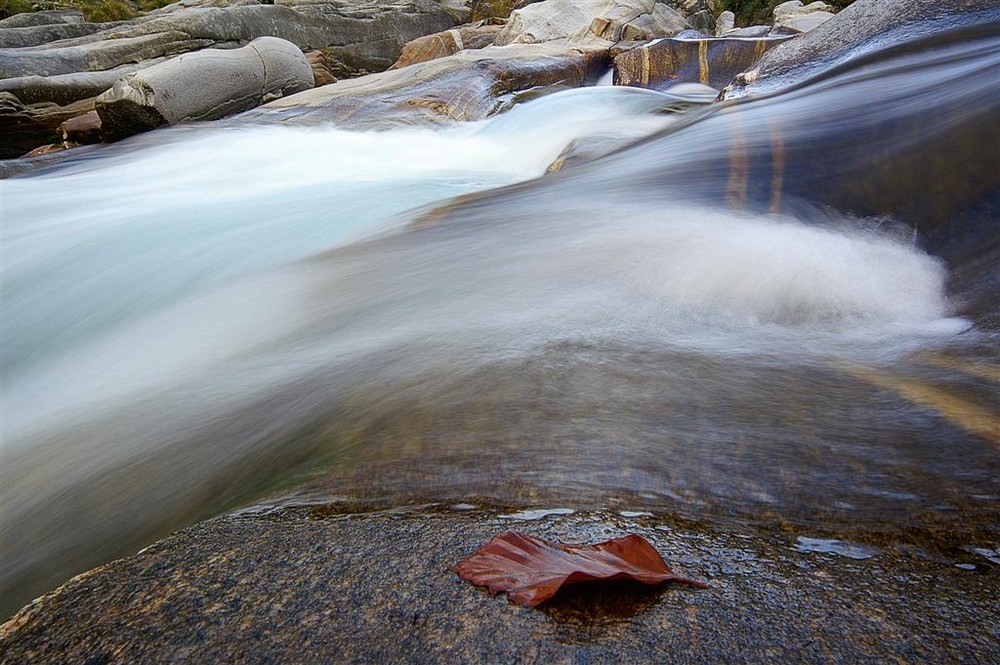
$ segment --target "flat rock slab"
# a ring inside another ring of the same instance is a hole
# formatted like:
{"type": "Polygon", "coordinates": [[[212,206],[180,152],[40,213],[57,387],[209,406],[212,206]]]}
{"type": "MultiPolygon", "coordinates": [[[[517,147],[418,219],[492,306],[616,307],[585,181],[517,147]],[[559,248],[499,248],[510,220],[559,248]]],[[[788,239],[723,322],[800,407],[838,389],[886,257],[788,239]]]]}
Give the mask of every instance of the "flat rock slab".
{"type": "Polygon", "coordinates": [[[315,506],[216,519],[187,529],[134,555],[80,576],[32,604],[0,629],[0,652],[5,663],[70,662],[134,663],[171,661],[248,663],[383,662],[438,663],[513,662],[623,662],[664,663],[773,662],[952,661],[987,662],[1000,648],[1000,629],[994,610],[1000,583],[997,565],[971,554],[964,568],[917,553],[861,549],[871,558],[856,561],[848,548],[795,547],[795,538],[758,539],[736,533],[707,532],[689,524],[669,524],[655,517],[605,512],[566,515],[537,513],[507,514],[467,505],[344,515],[315,506]],[[446,569],[498,533],[513,529],[564,542],[594,542],[630,533],[645,535],[678,573],[709,582],[712,588],[701,591],[675,586],[651,588],[626,585],[575,587],[536,609],[523,608],[470,585],[446,569]]]}
{"type": "Polygon", "coordinates": [[[481,120],[525,98],[595,82],[607,67],[609,42],[595,40],[587,45],[523,44],[466,51],[392,70],[313,89],[272,102],[244,115],[243,119],[274,120],[292,124],[312,125],[332,122],[353,127],[377,128],[407,124],[431,124],[461,120],[481,120]]]}

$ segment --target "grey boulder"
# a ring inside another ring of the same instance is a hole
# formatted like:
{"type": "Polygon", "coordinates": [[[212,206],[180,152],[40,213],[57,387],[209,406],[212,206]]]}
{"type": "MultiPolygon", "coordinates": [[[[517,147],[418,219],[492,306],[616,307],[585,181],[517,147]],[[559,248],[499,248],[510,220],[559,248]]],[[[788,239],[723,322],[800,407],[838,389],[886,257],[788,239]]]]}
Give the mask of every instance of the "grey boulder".
{"type": "Polygon", "coordinates": [[[207,49],[178,57],[141,71],[120,77],[112,88],[97,98],[96,106],[106,138],[121,138],[163,125],[192,120],[211,120],[250,109],[264,102],[312,88],[314,81],[312,70],[304,54],[292,43],[273,37],[261,37],[242,48],[229,50],[207,49]]]}

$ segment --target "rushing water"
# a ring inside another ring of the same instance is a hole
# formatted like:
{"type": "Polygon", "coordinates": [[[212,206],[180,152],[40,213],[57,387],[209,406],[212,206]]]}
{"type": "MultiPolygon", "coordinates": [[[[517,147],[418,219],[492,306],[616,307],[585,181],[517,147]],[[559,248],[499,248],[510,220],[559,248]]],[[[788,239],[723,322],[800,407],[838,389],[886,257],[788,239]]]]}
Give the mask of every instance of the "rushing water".
{"type": "Polygon", "coordinates": [[[646,507],[755,519],[762,513],[827,528],[850,523],[959,527],[953,515],[981,520],[987,535],[997,522],[994,342],[960,315],[946,287],[947,264],[926,252],[914,230],[885,215],[865,218],[802,202],[844,173],[823,162],[849,163],[855,152],[844,140],[863,120],[906,129],[868,149],[873,161],[912,158],[914,122],[932,105],[938,114],[924,132],[927,141],[995,112],[995,45],[950,50],[920,52],[763,101],[680,116],[660,112],[673,100],[658,93],[602,86],[548,96],[487,122],[442,129],[375,132],[237,125],[166,131],[32,177],[0,182],[2,264],[3,610],[7,611],[71,573],[137,547],[167,530],[259,496],[278,485],[316,472],[308,491],[392,501],[480,496],[516,504],[552,497],[577,503],[637,502],[646,507]],[[538,178],[571,140],[596,134],[646,141],[589,165],[433,210],[452,197],[538,178]],[[775,196],[767,187],[754,206],[755,159],[772,145],[776,126],[785,138],[788,164],[819,175],[785,177],[793,203],[765,213],[775,196]],[[750,164],[742,205],[733,207],[729,166],[735,126],[750,164]]]}

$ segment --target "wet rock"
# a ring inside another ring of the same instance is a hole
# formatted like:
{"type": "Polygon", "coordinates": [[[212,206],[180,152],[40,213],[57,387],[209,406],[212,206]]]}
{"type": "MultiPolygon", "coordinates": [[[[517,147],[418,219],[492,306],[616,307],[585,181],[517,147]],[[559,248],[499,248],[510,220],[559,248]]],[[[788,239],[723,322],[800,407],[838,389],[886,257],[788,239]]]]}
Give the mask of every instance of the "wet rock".
{"type": "Polygon", "coordinates": [[[85,573],[26,607],[0,628],[0,646],[5,663],[86,662],[154,663],[182,658],[195,662],[405,662],[409,663],[552,662],[720,663],[737,654],[746,662],[880,662],[900,659],[921,662],[987,662],[1000,646],[995,620],[996,575],[970,573],[913,556],[890,552],[865,562],[792,551],[785,539],[703,530],[650,517],[627,519],[609,512],[583,513],[531,522],[504,523],[496,510],[451,511],[414,508],[353,515],[315,506],[218,519],[188,528],[134,555],[85,573]],[[513,524],[520,531],[560,541],[593,542],[634,532],[646,537],[677,572],[708,581],[708,590],[611,584],[568,589],[537,609],[521,608],[464,582],[446,569],[513,524]]]}
{"type": "Polygon", "coordinates": [[[858,58],[883,46],[882,42],[930,36],[940,32],[943,26],[982,23],[986,14],[997,13],[996,3],[991,0],[857,0],[818,28],[768,53],[754,66],[739,76],[723,93],[725,99],[769,93],[783,87],[802,83],[813,75],[849,58],[858,58]],[[889,37],[894,32],[898,37],[889,37]]]}
{"type": "Polygon", "coordinates": [[[40,146],[56,143],[61,139],[58,128],[64,121],[92,110],[94,106],[94,99],[83,100],[64,106],[49,103],[33,104],[24,104],[13,94],[6,92],[0,92],[0,149],[0,160],[19,157],[40,146]]]}
{"type": "Polygon", "coordinates": [[[563,44],[521,44],[463,51],[453,55],[411,65],[405,68],[374,74],[301,93],[265,105],[245,115],[245,119],[279,119],[284,123],[308,125],[331,122],[349,126],[384,127],[400,124],[420,124],[483,119],[527,98],[552,91],[594,83],[608,67],[607,49],[602,46],[576,47],[563,44]]]}
{"type": "Polygon", "coordinates": [[[576,165],[589,162],[612,153],[628,145],[636,140],[636,136],[627,135],[617,134],[597,134],[579,138],[571,141],[558,157],[546,168],[546,173],[554,173],[576,165]]]}
{"type": "Polygon", "coordinates": [[[67,149],[69,147],[61,143],[55,144],[47,144],[34,149],[24,155],[25,158],[34,158],[61,152],[67,149]]]}
{"type": "Polygon", "coordinates": [[[188,120],[211,120],[247,110],[265,101],[311,88],[314,83],[312,71],[304,55],[294,44],[274,37],[262,37],[239,49],[231,50],[206,49],[197,53],[187,54],[139,72],[121,77],[112,88],[97,98],[96,109],[102,120],[105,137],[117,139],[160,126],[188,120]]]}
{"type": "Polygon", "coordinates": [[[697,37],[664,39],[619,55],[614,59],[614,82],[618,85],[627,85],[658,90],[664,90],[677,83],[696,82],[719,89],[728,84],[736,74],[744,71],[762,57],[764,53],[783,42],[788,37],[769,37],[746,39],[697,37]]]}
{"type": "Polygon", "coordinates": [[[689,26],[683,16],[665,4],[651,0],[548,0],[513,12],[506,26],[496,38],[495,44],[534,43],[558,40],[568,40],[579,43],[595,39],[616,41],[670,36],[689,26]]]}
{"type": "Polygon", "coordinates": [[[504,28],[505,22],[496,20],[484,20],[412,40],[403,46],[399,59],[392,65],[391,70],[417,63],[451,55],[465,49],[478,49],[491,45],[504,28]]]}
{"type": "Polygon", "coordinates": [[[102,141],[101,118],[95,109],[84,114],[65,121],[58,127],[64,143],[72,143],[77,145],[98,143],[102,141]]]}

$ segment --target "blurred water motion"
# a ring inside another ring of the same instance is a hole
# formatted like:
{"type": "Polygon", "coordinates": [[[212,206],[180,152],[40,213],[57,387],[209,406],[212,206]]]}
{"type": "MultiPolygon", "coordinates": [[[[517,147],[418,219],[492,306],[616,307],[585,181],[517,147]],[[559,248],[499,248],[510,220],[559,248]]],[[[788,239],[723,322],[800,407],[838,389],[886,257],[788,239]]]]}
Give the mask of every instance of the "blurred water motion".
{"type": "MultiPolygon", "coordinates": [[[[890,534],[943,531],[963,546],[997,534],[1000,458],[996,411],[996,338],[959,316],[945,289],[949,266],[920,248],[942,224],[936,191],[878,179],[887,160],[903,175],[924,146],[957,141],[995,115],[996,48],[964,44],[846,72],[785,96],[687,115],[672,129],[659,94],[604,86],[546,97],[489,122],[444,130],[371,133],[247,126],[165,133],[43,175],[0,182],[3,211],[3,466],[2,611],[8,612],[70,574],[139,547],[173,528],[308,479],[301,496],[343,496],[396,503],[478,497],[515,506],[556,498],[577,505],[625,505],[754,523],[780,519],[830,530],[861,527],[890,534]],[[652,137],[614,155],[541,180],[404,214],[406,210],[539,176],[573,138],[614,131],[652,137]],[[868,202],[933,197],[926,206],[901,206],[905,220],[926,211],[930,231],[922,235],[888,217],[858,217],[804,203],[808,199],[869,214],[868,202]],[[873,170],[866,172],[849,137],[873,126],[888,133],[868,148],[873,170]],[[745,179],[732,200],[731,149],[735,141],[746,156],[745,179]],[[785,175],[775,207],[774,139],[784,136],[785,175]],[[884,198],[849,183],[869,176],[886,188],[884,198]]],[[[945,257],[949,243],[931,246],[945,257]]]]}

